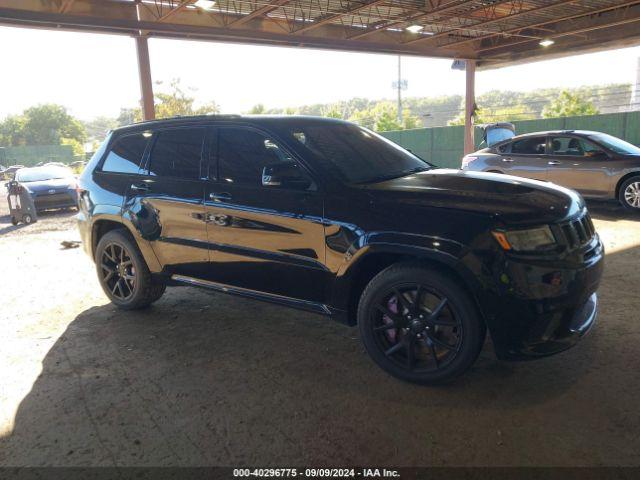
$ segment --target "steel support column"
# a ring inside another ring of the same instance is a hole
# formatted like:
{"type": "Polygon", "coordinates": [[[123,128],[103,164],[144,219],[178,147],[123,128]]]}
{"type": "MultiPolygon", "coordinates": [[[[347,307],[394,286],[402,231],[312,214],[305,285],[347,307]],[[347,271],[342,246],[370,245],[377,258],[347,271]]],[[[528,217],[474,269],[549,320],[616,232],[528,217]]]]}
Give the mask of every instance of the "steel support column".
{"type": "Polygon", "coordinates": [[[476,62],[475,60],[466,60],[466,83],[465,106],[464,142],[464,154],[466,155],[475,151],[473,118],[475,103],[475,84],[476,62]]]}
{"type": "Polygon", "coordinates": [[[140,86],[142,110],[144,120],[151,120],[155,119],[154,99],[150,64],[150,60],[148,46],[147,37],[143,35],[135,36],[140,86]]]}

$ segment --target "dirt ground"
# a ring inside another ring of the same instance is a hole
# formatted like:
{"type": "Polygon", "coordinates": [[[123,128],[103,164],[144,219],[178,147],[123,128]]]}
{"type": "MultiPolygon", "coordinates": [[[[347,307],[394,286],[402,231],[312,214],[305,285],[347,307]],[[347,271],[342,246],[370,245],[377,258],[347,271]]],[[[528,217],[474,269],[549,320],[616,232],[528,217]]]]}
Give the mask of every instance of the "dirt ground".
{"type": "Polygon", "coordinates": [[[99,287],[92,264],[80,249],[62,249],[61,240],[79,240],[72,212],[43,216],[36,225],[12,227],[0,198],[1,305],[0,310],[0,466],[244,465],[267,466],[315,465],[482,466],[546,465],[565,466],[640,465],[640,334],[639,311],[640,220],[611,205],[592,205],[592,212],[607,249],[607,266],[601,290],[601,312],[595,329],[576,348],[554,357],[527,363],[499,363],[488,346],[472,370],[453,385],[435,388],[414,386],[390,378],[367,358],[355,331],[322,317],[186,287],[169,289],[161,301],[145,312],[122,313],[108,304],[99,287]]]}

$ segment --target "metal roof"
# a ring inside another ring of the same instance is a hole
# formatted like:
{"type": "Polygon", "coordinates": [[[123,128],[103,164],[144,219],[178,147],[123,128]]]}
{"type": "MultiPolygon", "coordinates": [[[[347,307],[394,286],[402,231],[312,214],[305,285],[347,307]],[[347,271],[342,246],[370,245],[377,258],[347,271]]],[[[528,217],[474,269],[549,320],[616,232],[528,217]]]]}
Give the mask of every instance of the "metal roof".
{"type": "Polygon", "coordinates": [[[136,35],[141,33],[150,37],[183,38],[218,41],[439,57],[477,59],[479,68],[489,68],[540,59],[640,44],[640,0],[379,0],[216,0],[208,10],[195,6],[196,0],[0,0],[0,24],[136,35]],[[546,48],[539,45],[542,39],[553,40],[554,44],[546,48]],[[418,32],[407,31],[408,26],[422,29],[418,32]]]}

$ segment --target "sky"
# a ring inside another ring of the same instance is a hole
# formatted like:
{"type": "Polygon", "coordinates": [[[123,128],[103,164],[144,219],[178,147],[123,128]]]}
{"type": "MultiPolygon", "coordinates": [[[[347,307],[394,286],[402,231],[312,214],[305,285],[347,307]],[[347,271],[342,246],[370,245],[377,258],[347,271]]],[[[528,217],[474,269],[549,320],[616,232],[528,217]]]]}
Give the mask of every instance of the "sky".
{"type": "MultiPolygon", "coordinates": [[[[243,113],[259,102],[268,108],[297,106],[316,103],[327,103],[358,97],[374,99],[393,98],[392,82],[397,78],[397,56],[335,52],[317,50],[158,39],[149,39],[153,80],[167,83],[174,78],[181,78],[182,85],[195,88],[194,96],[201,102],[215,101],[224,113],[243,113]]],[[[52,102],[64,105],[76,117],[87,120],[99,116],[117,116],[121,107],[135,107],[140,97],[134,39],[124,36],[72,33],[68,32],[0,27],[0,46],[9,45],[13,48],[2,48],[0,75],[0,118],[17,113],[35,104],[52,102]]],[[[477,94],[495,89],[526,91],[541,88],[635,82],[640,47],[571,57],[477,73],[477,94]]],[[[403,78],[408,81],[407,97],[435,96],[464,93],[464,72],[450,70],[451,60],[402,57],[403,78]]]]}

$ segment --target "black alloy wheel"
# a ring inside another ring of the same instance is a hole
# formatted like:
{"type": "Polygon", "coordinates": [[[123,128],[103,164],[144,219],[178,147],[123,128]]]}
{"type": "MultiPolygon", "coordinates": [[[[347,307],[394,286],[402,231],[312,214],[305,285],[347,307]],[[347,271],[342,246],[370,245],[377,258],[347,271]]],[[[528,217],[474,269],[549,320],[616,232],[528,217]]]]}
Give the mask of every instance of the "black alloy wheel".
{"type": "Polygon", "coordinates": [[[135,291],[136,277],[136,270],[130,255],[124,246],[118,243],[113,242],[106,245],[102,252],[102,255],[100,267],[102,272],[102,282],[108,289],[113,297],[123,301],[129,300],[135,291]]]}
{"type": "Polygon", "coordinates": [[[441,273],[406,265],[398,265],[391,267],[377,275],[371,282],[361,297],[358,316],[361,335],[368,352],[381,367],[396,377],[418,383],[435,383],[447,381],[467,370],[475,360],[484,342],[485,328],[472,301],[464,290],[457,283],[441,273]]]}
{"type": "Polygon", "coordinates": [[[147,307],[162,296],[166,288],[166,284],[153,279],[145,260],[130,233],[124,229],[118,229],[107,232],[99,241],[95,252],[96,269],[101,286],[108,297],[119,308],[129,310],[147,307]]]}

